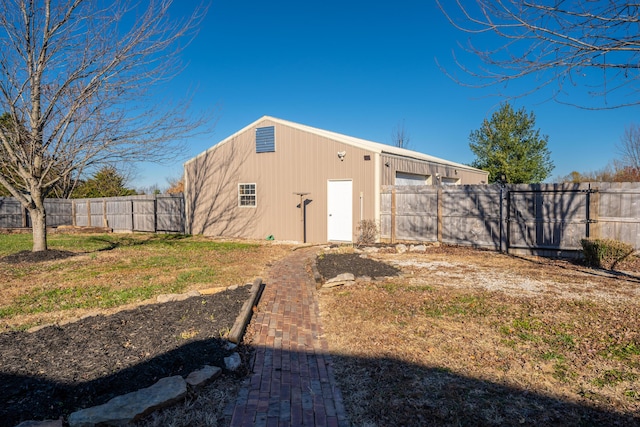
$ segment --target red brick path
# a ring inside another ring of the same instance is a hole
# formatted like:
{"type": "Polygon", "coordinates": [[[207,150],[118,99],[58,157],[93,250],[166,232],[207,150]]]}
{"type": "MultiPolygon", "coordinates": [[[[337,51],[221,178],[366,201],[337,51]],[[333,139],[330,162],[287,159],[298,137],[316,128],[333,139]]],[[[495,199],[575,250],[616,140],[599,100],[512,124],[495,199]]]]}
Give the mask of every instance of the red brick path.
{"type": "Polygon", "coordinates": [[[274,265],[265,281],[266,285],[253,320],[246,334],[253,337],[253,344],[256,349],[252,374],[245,382],[235,403],[229,406],[226,413],[232,427],[249,426],[349,426],[341,395],[335,383],[333,371],[326,341],[323,337],[315,291],[315,283],[309,269],[318,249],[309,248],[294,251],[291,255],[274,265]]]}

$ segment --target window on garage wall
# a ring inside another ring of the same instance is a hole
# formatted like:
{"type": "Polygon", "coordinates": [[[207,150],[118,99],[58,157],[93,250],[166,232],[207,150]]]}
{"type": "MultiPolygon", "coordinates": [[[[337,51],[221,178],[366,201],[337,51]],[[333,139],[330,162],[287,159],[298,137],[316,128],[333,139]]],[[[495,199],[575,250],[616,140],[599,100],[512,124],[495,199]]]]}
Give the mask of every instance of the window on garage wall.
{"type": "Polygon", "coordinates": [[[401,172],[397,171],[395,178],[395,186],[422,185],[427,185],[431,184],[431,176],[411,173],[401,172]]]}
{"type": "Polygon", "coordinates": [[[256,183],[239,183],[238,186],[238,207],[256,207],[257,203],[256,196],[256,183]]]}

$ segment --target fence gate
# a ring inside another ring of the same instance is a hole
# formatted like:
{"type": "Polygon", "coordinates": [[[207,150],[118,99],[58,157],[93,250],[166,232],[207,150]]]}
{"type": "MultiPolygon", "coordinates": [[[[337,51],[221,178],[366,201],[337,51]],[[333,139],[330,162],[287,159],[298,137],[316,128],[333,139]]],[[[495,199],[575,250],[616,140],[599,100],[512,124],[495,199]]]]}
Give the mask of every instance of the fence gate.
{"type": "Polygon", "coordinates": [[[593,221],[590,217],[590,206],[593,190],[589,189],[535,190],[509,190],[507,196],[507,242],[508,248],[534,249],[555,251],[568,250],[581,250],[581,238],[589,237],[590,225],[593,221]]]}

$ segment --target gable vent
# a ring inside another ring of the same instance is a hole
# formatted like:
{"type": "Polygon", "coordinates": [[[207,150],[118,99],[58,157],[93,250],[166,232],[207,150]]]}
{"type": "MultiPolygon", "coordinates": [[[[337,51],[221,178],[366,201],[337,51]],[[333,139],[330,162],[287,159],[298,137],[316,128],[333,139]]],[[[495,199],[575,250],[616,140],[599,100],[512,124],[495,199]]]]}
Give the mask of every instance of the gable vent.
{"type": "Polygon", "coordinates": [[[275,152],[275,130],[274,126],[256,128],[256,153],[275,152]]]}

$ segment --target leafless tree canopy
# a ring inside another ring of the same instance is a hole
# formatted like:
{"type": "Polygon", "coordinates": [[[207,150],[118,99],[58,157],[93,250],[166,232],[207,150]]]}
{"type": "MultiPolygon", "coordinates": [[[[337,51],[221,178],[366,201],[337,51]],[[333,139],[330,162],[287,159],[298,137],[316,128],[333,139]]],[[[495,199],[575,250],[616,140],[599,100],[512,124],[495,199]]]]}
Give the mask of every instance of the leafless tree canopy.
{"type": "Polygon", "coordinates": [[[456,59],[457,63],[470,79],[464,80],[454,77],[459,82],[479,86],[499,84],[530,75],[535,82],[531,92],[549,86],[554,100],[588,109],[607,109],[639,104],[638,90],[640,61],[640,3],[609,0],[436,0],[440,8],[455,27],[470,34],[469,44],[462,48],[480,59],[482,65],[475,67],[456,59]],[[586,89],[591,101],[573,101],[570,96],[576,86],[586,89]],[[503,41],[500,45],[494,46],[496,35],[503,41]]]}
{"type": "Polygon", "coordinates": [[[161,160],[179,154],[177,144],[198,126],[197,120],[187,114],[188,101],[152,100],[150,89],[170,79],[182,70],[179,54],[193,37],[206,10],[197,7],[190,16],[177,20],[170,16],[171,0],[149,0],[142,2],[123,0],[105,2],[92,0],[0,0],[0,113],[7,115],[0,124],[0,183],[28,209],[34,221],[34,250],[36,250],[36,222],[44,221],[43,199],[57,182],[79,177],[83,172],[98,165],[161,160]]]}
{"type": "Polygon", "coordinates": [[[409,147],[410,140],[410,136],[405,126],[404,119],[395,126],[392,132],[392,144],[397,147],[401,148],[405,148],[405,149],[409,147]]]}
{"type": "Polygon", "coordinates": [[[640,172],[640,124],[632,124],[627,127],[621,139],[621,143],[618,147],[621,156],[621,160],[624,165],[640,172]]]}

